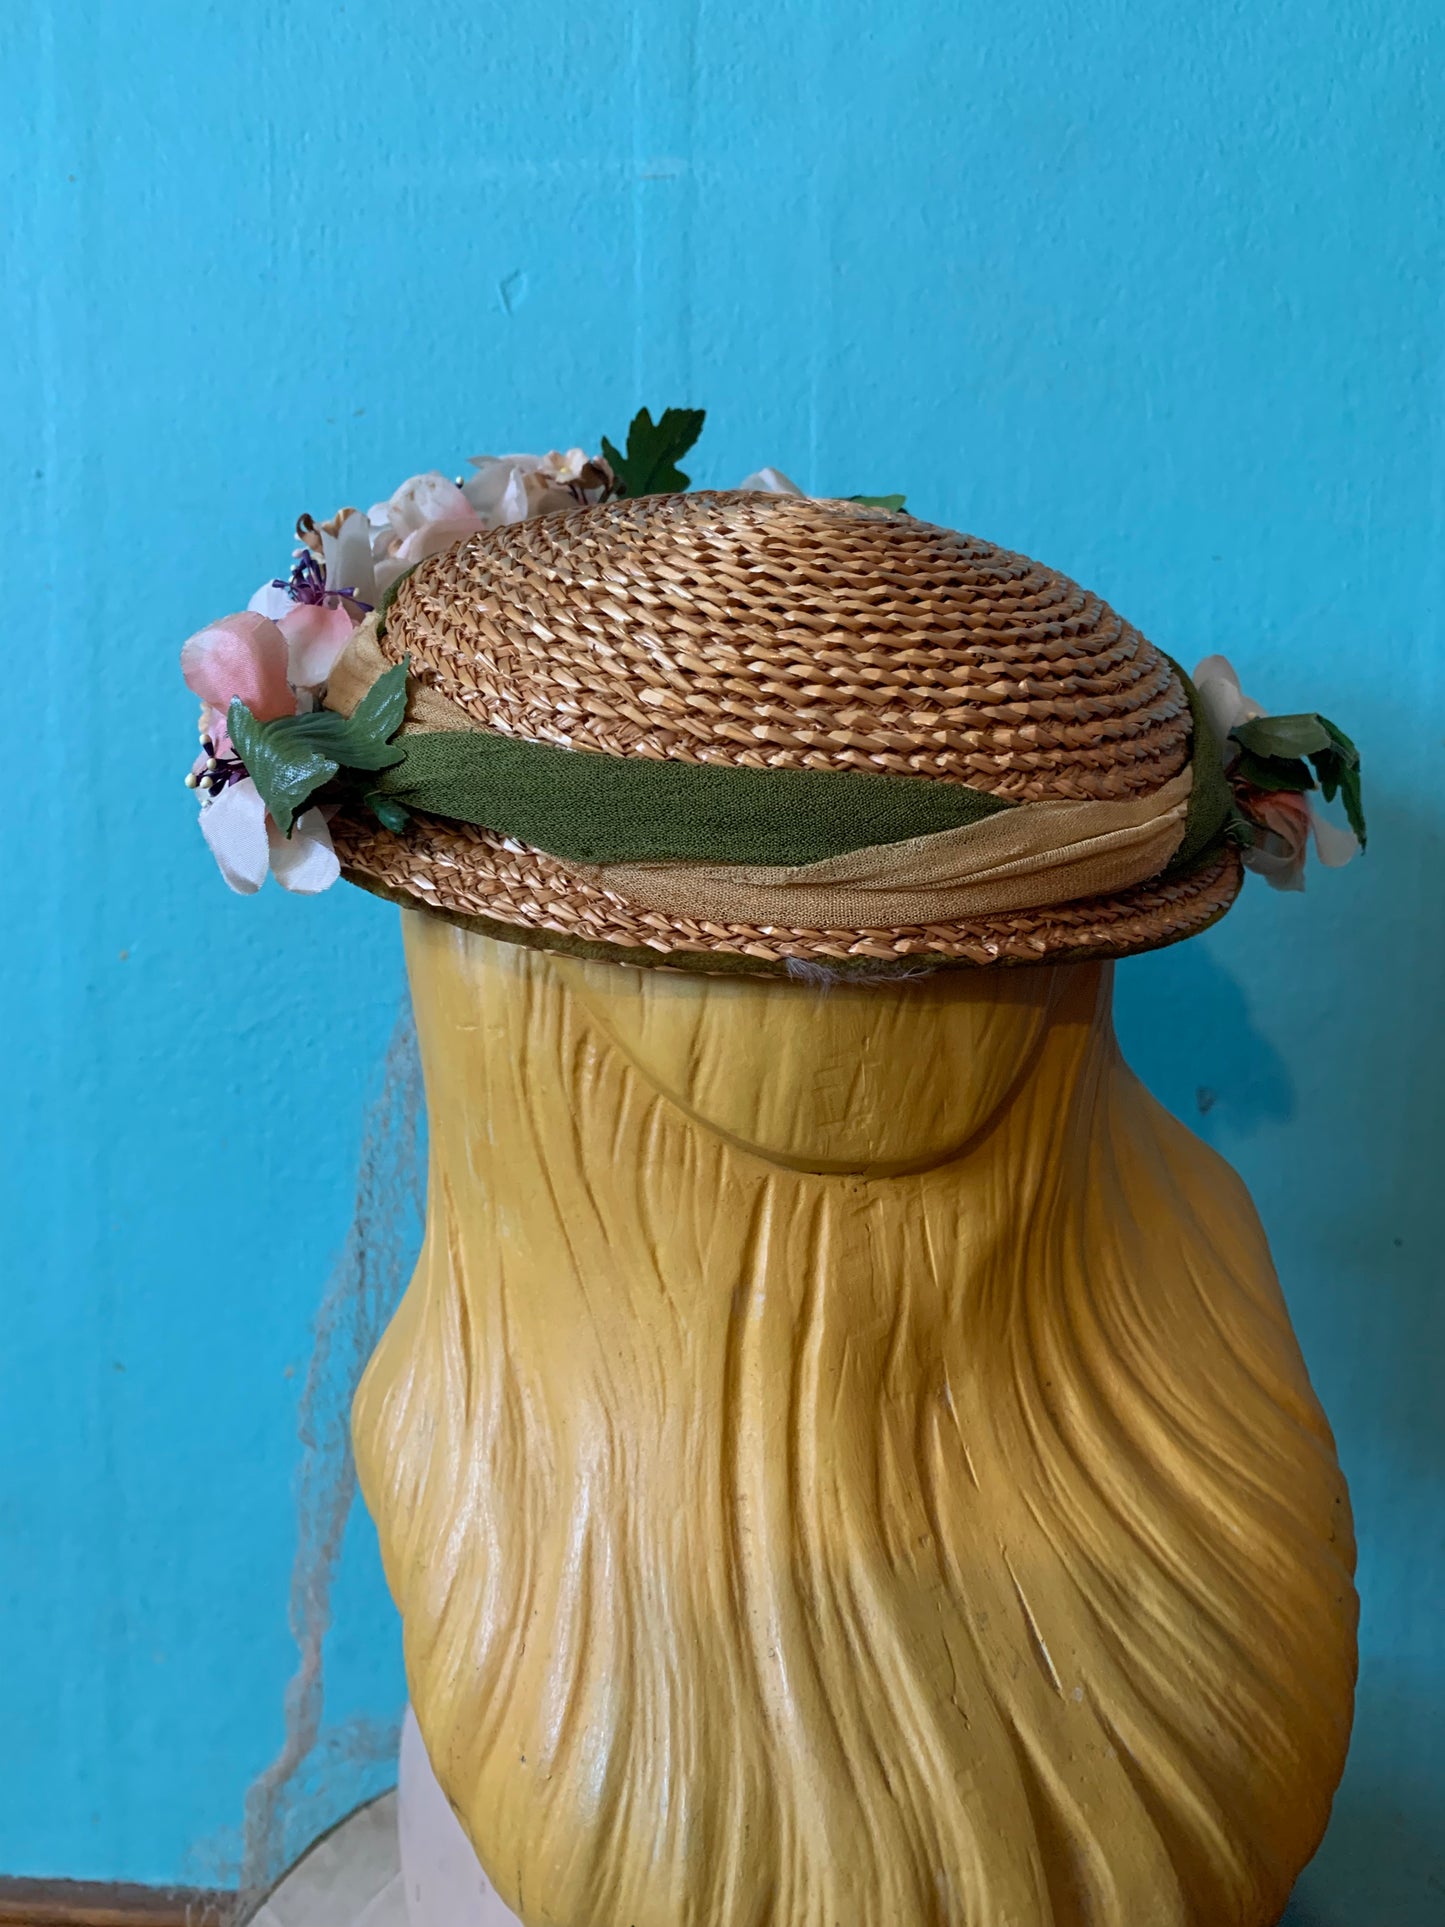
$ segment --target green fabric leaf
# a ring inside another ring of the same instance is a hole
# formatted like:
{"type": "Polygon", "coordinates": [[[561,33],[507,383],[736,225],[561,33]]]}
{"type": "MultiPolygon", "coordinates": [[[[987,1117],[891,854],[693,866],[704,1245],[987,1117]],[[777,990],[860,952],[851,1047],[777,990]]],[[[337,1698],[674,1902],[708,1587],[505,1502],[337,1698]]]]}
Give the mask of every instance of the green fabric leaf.
{"type": "Polygon", "coordinates": [[[1311,758],[1325,801],[1330,802],[1340,795],[1350,827],[1364,849],[1366,842],[1358,753],[1350,743],[1348,751],[1339,749],[1332,740],[1330,749],[1315,754],[1311,758]]]}
{"type": "Polygon", "coordinates": [[[1313,713],[1260,717],[1239,725],[1231,732],[1234,739],[1258,757],[1298,759],[1332,747],[1332,739],[1323,719],[1313,713]]]}
{"type": "Polygon", "coordinates": [[[294,717],[259,723],[241,699],[232,700],[226,722],[233,745],[281,831],[289,836],[295,816],[311,796],[337,773],[338,763],[294,729],[280,726],[311,720],[294,717]]]}
{"type": "Polygon", "coordinates": [[[1310,759],[1325,800],[1333,801],[1341,786],[1341,780],[1348,768],[1332,744],[1327,750],[1316,752],[1310,759]]]}
{"type": "Polygon", "coordinates": [[[1350,827],[1364,849],[1366,841],[1358,751],[1352,740],[1327,718],[1313,713],[1257,719],[1237,726],[1231,733],[1241,750],[1233,771],[1236,778],[1264,791],[1308,792],[1318,786],[1326,803],[1340,796],[1350,827]]]}
{"type": "Polygon", "coordinates": [[[676,466],[676,461],[696,444],[705,420],[705,410],[668,408],[654,425],[649,410],[643,407],[630,423],[626,454],[621,454],[605,436],[600,449],[613,470],[623,494],[629,497],[686,491],[690,478],[676,466]]]}
{"type": "Polygon", "coordinates": [[[233,745],[281,831],[289,836],[296,815],[310,798],[343,769],[374,772],[394,766],[405,758],[405,746],[387,741],[399,729],[405,712],[407,671],[405,661],[384,673],[366,694],[350,719],[327,709],[259,722],[239,698],[231,703],[227,722],[233,745]]]}
{"type": "Polygon", "coordinates": [[[1232,771],[1234,778],[1243,781],[1260,790],[1274,792],[1306,792],[1315,788],[1315,781],[1305,761],[1295,758],[1261,756],[1242,746],[1232,771]]]}
{"type": "Polygon", "coordinates": [[[1366,847],[1367,835],[1363,810],[1359,752],[1352,740],[1326,717],[1319,720],[1330,738],[1330,747],[1311,756],[1325,800],[1331,801],[1339,794],[1351,829],[1359,841],[1362,850],[1366,847]]]}
{"type": "Polygon", "coordinates": [[[405,758],[406,750],[404,743],[389,743],[377,738],[365,736],[358,732],[349,735],[340,743],[335,759],[344,767],[357,770],[378,771],[397,764],[405,758]]]}
{"type": "Polygon", "coordinates": [[[846,498],[850,501],[862,505],[879,507],[894,511],[901,511],[905,509],[906,496],[902,494],[888,494],[878,495],[856,494],[846,498]]]}
{"type": "Polygon", "coordinates": [[[383,693],[381,717],[362,718],[362,709],[369,696],[351,718],[326,710],[280,719],[258,726],[275,740],[325,756],[346,768],[377,770],[400,761],[405,752],[401,745],[388,743],[386,736],[399,728],[405,705],[405,670],[399,666],[379,679],[379,683],[401,675],[400,703],[396,702],[396,684],[383,693]]]}
{"type": "Polygon", "coordinates": [[[602,754],[477,732],[421,732],[403,737],[407,760],[382,774],[376,790],[405,807],[482,826],[573,861],[705,860],[729,863],[798,864],[970,823],[1016,805],[966,786],[913,778],[803,770],[764,770],[602,754]]]}
{"type": "Polygon", "coordinates": [[[1346,767],[1340,771],[1339,791],[1349,825],[1359,842],[1362,852],[1367,845],[1367,832],[1362,800],[1361,776],[1358,767],[1346,767]]]}
{"type": "Polygon", "coordinates": [[[365,693],[355,708],[349,721],[353,729],[362,731],[368,737],[384,743],[393,736],[400,727],[405,715],[409,661],[408,655],[398,664],[383,672],[365,693]]]}
{"type": "Polygon", "coordinates": [[[278,719],[258,727],[287,740],[306,745],[322,753],[330,754],[345,740],[347,732],[347,718],[325,709],[278,719]]]}
{"type": "Polygon", "coordinates": [[[410,813],[402,806],[378,790],[369,790],[364,799],[366,805],[385,828],[395,833],[403,831],[410,820],[410,813]]]}

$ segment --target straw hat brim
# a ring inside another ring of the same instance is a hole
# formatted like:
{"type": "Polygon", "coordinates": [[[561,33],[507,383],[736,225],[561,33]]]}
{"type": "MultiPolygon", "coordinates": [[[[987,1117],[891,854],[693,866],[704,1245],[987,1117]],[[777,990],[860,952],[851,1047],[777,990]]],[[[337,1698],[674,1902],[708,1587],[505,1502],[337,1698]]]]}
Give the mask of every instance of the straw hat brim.
{"type": "MultiPolygon", "coordinates": [[[[710,920],[762,916],[785,896],[677,883],[645,904],[618,892],[645,889],[633,864],[770,865],[807,872],[807,852],[738,855],[733,810],[719,848],[692,848],[687,837],[713,823],[712,805],[674,801],[685,836],[666,818],[662,840],[582,862],[599,809],[633,830],[632,799],[587,800],[594,769],[700,771],[754,792],[742,816],[758,811],[761,780],[809,783],[821,776],[872,797],[877,778],[1022,807],[1069,803],[1111,810],[1170,797],[1200,740],[1194,700],[1182,671],[1100,599],[1055,571],[976,538],[859,503],[706,491],[615,501],[480,533],[422,562],[387,591],[367,645],[371,673],[409,665],[408,725],[417,747],[486,741],[528,745],[577,769],[536,783],[555,806],[559,782],[577,817],[511,815],[518,797],[455,789],[478,774],[446,765],[452,787],[401,786],[407,827],[393,835],[363,815],[338,815],[331,828],[345,874],[366,888],[510,941],[611,960],[695,970],[874,975],[1130,955],[1196,934],[1228,909],[1240,885],[1240,859],[1222,840],[1227,802],[1194,768],[1189,810],[1203,825],[1198,862],[1079,874],[1055,888],[958,898],[892,897],[892,910],[856,891],[799,893],[771,922],[710,920]],[[796,927],[805,919],[870,917],[891,927],[796,927]],[[914,923],[931,910],[967,920],[914,923]]],[[[918,824],[837,844],[850,852],[927,836],[918,824]]],[[[656,797],[640,811],[658,828],[656,797]]]]}
{"type": "Polygon", "coordinates": [[[942,924],[887,930],[794,930],[692,922],[640,907],[584,881],[555,857],[463,823],[417,814],[400,836],[340,815],[331,826],[346,878],[383,897],[495,938],[595,959],[714,973],[912,975],[924,970],[1122,958],[1180,941],[1206,929],[1230,908],[1243,879],[1239,854],[1230,846],[1211,851],[1184,874],[1148,881],[1114,895],[942,924]]]}

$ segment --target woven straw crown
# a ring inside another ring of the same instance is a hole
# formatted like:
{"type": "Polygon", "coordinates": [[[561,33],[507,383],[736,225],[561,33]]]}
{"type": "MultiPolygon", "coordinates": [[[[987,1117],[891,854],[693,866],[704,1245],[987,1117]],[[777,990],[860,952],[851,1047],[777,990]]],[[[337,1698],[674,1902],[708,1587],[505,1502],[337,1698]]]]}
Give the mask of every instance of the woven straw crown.
{"type": "MultiPolygon", "coordinates": [[[[615,502],[481,534],[422,564],[400,584],[386,617],[382,653],[463,711],[477,730],[624,758],[913,777],[969,786],[1015,802],[1130,799],[1153,794],[1189,764],[1192,726],[1188,696],[1171,662],[1102,601],[1053,570],[975,538],[862,504],[768,495],[699,492],[615,502]]],[[[786,967],[790,961],[969,964],[1122,954],[1187,936],[1220,915],[1238,887],[1238,862],[1224,850],[1189,875],[1088,901],[955,923],[886,931],[796,931],[702,924],[639,910],[589,884],[556,859],[465,824],[423,817],[398,836],[346,822],[338,841],[354,879],[516,939],[693,967],[786,967]]]]}

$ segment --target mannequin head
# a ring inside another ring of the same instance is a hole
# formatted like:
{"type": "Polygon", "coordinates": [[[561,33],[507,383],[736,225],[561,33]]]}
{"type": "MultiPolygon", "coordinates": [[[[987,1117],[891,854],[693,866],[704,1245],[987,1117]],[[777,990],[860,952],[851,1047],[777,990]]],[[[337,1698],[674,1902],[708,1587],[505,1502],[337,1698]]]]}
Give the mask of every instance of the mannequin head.
{"type": "Polygon", "coordinates": [[[530,1927],[869,1927],[1007,1919],[1029,1927],[1272,1921],[1321,1830],[1347,1739],[1353,1624],[1344,1493],[1248,1201],[1234,1176],[1151,1103],[1117,1060],[1099,967],[982,972],[852,989],[663,975],[558,960],[411,918],[407,944],[428,1086],[433,1170],[428,1238],[416,1276],[357,1397],[357,1457],[405,1627],[411,1693],[437,1774],[501,1896],[530,1927]]]}
{"type": "Polygon", "coordinates": [[[1057,969],[1011,970],[990,978],[977,973],[936,974],[881,993],[878,984],[818,988],[736,976],[700,979],[675,972],[617,968],[564,961],[548,962],[597,1031],[617,1047],[651,1087],[710,1130],[772,1162],[801,1171],[886,1175],[927,1168],[956,1156],[985,1126],[1034,1061],[1067,973],[1057,969]]]}

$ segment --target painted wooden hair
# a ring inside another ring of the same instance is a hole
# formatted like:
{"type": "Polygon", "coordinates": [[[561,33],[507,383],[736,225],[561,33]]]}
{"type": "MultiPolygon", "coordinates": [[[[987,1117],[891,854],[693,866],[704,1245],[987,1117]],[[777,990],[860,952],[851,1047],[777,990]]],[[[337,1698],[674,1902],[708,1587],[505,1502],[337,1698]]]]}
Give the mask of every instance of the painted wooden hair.
{"type": "Polygon", "coordinates": [[[1119,1058],[1109,1016],[1109,966],[1063,966],[827,991],[582,964],[501,945],[410,914],[407,943],[430,1103],[431,1189],[426,1249],[355,1403],[357,1461],[403,1622],[410,1689],[435,1770],[501,1896],[532,1927],[1267,1927],[1319,1839],[1345,1758],[1354,1678],[1353,1550],[1346,1493],[1249,1198],[1234,1173],[1151,1100],[1119,1058]]]}

